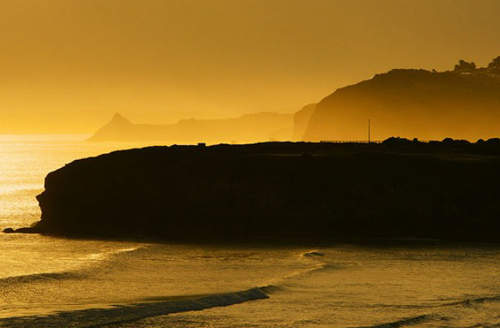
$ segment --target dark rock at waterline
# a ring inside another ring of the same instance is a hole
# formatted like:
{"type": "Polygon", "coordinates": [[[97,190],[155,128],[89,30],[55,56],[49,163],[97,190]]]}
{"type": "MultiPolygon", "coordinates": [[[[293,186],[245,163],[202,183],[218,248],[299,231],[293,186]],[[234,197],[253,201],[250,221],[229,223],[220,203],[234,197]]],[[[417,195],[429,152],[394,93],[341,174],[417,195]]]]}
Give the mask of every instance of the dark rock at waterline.
{"type": "Polygon", "coordinates": [[[499,240],[500,214],[500,146],[484,143],[455,143],[448,142],[390,142],[378,144],[292,143],[266,143],[247,145],[220,145],[201,148],[194,146],[151,147],[121,151],[75,161],[49,174],[46,179],[44,192],[37,197],[42,211],[41,221],[31,230],[55,234],[113,237],[146,236],[168,240],[213,240],[217,241],[266,239],[275,240],[325,240],[355,238],[430,238],[464,240],[499,240]]]}
{"type": "Polygon", "coordinates": [[[40,230],[35,227],[24,227],[16,229],[11,228],[9,227],[10,228],[6,228],[2,231],[5,233],[37,233],[41,232],[40,230]]]}
{"type": "Polygon", "coordinates": [[[23,228],[19,228],[14,231],[16,233],[37,233],[41,232],[35,227],[21,227],[23,228]]]}

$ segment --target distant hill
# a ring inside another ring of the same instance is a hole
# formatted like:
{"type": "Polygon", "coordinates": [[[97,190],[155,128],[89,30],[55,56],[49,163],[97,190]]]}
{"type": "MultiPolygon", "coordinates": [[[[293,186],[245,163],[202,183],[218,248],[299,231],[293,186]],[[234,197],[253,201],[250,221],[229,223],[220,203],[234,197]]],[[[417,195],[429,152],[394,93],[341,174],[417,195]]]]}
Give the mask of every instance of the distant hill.
{"type": "Polygon", "coordinates": [[[268,113],[264,112],[244,115],[235,118],[204,120],[192,119],[182,120],[175,124],[165,125],[141,124],[134,124],[118,113],[114,115],[111,121],[101,128],[91,137],[88,141],[160,141],[168,143],[175,143],[190,144],[202,142],[209,143],[243,143],[274,140],[290,140],[293,133],[293,114],[268,113]]]}
{"type": "Polygon", "coordinates": [[[442,139],[446,137],[472,139],[495,137],[500,134],[500,56],[486,67],[476,68],[476,64],[460,61],[453,71],[440,72],[415,69],[395,69],[387,73],[375,75],[372,79],[339,89],[322,100],[316,107],[303,138],[310,141],[331,140],[367,140],[367,121],[371,119],[372,139],[381,140],[391,136],[416,137],[423,139],[442,139]]]}
{"type": "Polygon", "coordinates": [[[316,104],[310,104],[305,106],[299,111],[294,114],[294,125],[293,140],[302,140],[305,132],[309,124],[310,119],[316,107],[316,104]]]}

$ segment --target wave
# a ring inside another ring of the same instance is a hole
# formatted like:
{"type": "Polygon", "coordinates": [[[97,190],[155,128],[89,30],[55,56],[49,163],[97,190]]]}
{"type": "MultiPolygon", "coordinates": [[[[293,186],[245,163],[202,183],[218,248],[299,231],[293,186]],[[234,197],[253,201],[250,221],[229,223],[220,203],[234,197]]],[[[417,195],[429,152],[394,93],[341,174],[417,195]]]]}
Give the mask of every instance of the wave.
{"type": "MultiPolygon", "coordinates": [[[[490,302],[500,302],[500,295],[495,295],[489,296],[470,298],[457,301],[439,304],[427,305],[383,305],[379,304],[375,306],[396,307],[401,307],[414,309],[419,308],[421,309],[426,308],[447,308],[459,306],[468,307],[490,302]]],[[[377,324],[377,325],[357,327],[358,328],[397,328],[405,326],[409,326],[431,321],[448,321],[454,316],[448,317],[441,315],[442,310],[439,310],[440,314],[434,313],[421,315],[402,319],[395,321],[377,324]]],[[[474,309],[475,312],[478,309],[474,309]]],[[[461,313],[464,310],[460,310],[461,313]]]]}
{"type": "Polygon", "coordinates": [[[288,274],[281,278],[280,281],[288,279],[296,278],[315,272],[325,270],[325,269],[333,267],[333,266],[320,262],[310,267],[300,270],[295,271],[288,274]]]}
{"type": "Polygon", "coordinates": [[[456,305],[469,306],[490,302],[500,302],[500,295],[492,295],[494,296],[489,296],[473,298],[468,298],[466,299],[453,302],[446,303],[441,305],[442,306],[458,306],[456,305]]]}
{"type": "Polygon", "coordinates": [[[38,273],[25,275],[13,276],[0,279],[0,286],[10,286],[18,284],[25,284],[39,282],[44,281],[48,281],[68,279],[74,279],[78,277],[78,273],[69,271],[64,272],[52,272],[38,273]]]}
{"type": "Polygon", "coordinates": [[[325,256],[323,255],[325,254],[317,250],[309,250],[311,251],[302,252],[300,256],[303,257],[305,257],[312,258],[325,256]]]}
{"type": "Polygon", "coordinates": [[[15,328],[20,327],[26,328],[45,327],[69,327],[88,328],[134,321],[149,317],[189,311],[197,311],[215,307],[228,306],[256,300],[268,299],[275,286],[263,286],[240,291],[224,293],[190,296],[180,296],[160,298],[154,301],[125,305],[114,305],[109,308],[103,308],[60,312],[45,316],[33,316],[15,317],[0,319],[0,326],[3,327],[15,328]]]}
{"type": "Polygon", "coordinates": [[[471,306],[491,302],[500,302],[500,295],[494,295],[492,296],[487,296],[472,298],[468,298],[461,300],[450,302],[434,304],[374,304],[369,307],[384,307],[391,308],[414,309],[423,309],[430,308],[428,309],[437,308],[449,307],[458,306],[466,306],[464,307],[471,306]]]}
{"type": "Polygon", "coordinates": [[[298,254],[299,259],[305,260],[309,263],[312,263],[308,267],[301,269],[293,271],[281,277],[269,280],[267,282],[269,286],[273,286],[273,291],[285,289],[283,285],[285,285],[287,280],[299,278],[308,274],[324,270],[331,268],[334,268],[334,266],[318,260],[320,256],[321,257],[324,255],[309,255],[312,254],[323,254],[318,251],[314,250],[315,251],[308,251],[298,254]]]}
{"type": "Polygon", "coordinates": [[[359,328],[397,328],[405,326],[409,326],[419,324],[427,321],[438,320],[446,320],[446,318],[442,317],[438,317],[435,315],[429,315],[425,314],[427,315],[421,315],[413,317],[404,318],[396,321],[383,323],[370,326],[366,326],[358,327],[359,328]]]}
{"type": "MultiPolygon", "coordinates": [[[[198,295],[171,296],[142,299],[135,303],[110,305],[102,304],[93,308],[59,312],[46,315],[20,316],[0,319],[0,327],[18,328],[55,327],[95,328],[111,324],[117,324],[134,321],[150,317],[182,312],[203,310],[215,307],[229,306],[251,301],[268,299],[272,294],[283,290],[282,283],[291,278],[321,270],[327,267],[326,263],[314,259],[307,259],[314,263],[310,267],[293,272],[280,278],[277,284],[271,283],[243,290],[232,292],[198,295]]],[[[50,273],[20,277],[16,278],[28,282],[38,279],[67,279],[84,278],[81,271],[50,273]]],[[[111,253],[86,255],[87,259],[103,260],[102,258],[138,250],[141,247],[116,250],[111,253]]]]}
{"type": "Polygon", "coordinates": [[[94,253],[87,255],[81,259],[94,260],[92,261],[99,260],[104,260],[106,259],[120,254],[133,252],[143,248],[146,246],[139,246],[135,247],[123,248],[111,251],[106,252],[94,253]]]}
{"type": "Polygon", "coordinates": [[[139,247],[124,248],[106,252],[97,253],[93,253],[85,256],[79,259],[84,263],[83,266],[73,269],[55,272],[46,272],[12,276],[3,278],[0,278],[0,287],[12,287],[19,284],[26,284],[42,282],[50,282],[56,280],[83,279],[91,267],[97,263],[101,263],[106,260],[121,254],[136,251],[145,246],[137,246],[139,247]]]}

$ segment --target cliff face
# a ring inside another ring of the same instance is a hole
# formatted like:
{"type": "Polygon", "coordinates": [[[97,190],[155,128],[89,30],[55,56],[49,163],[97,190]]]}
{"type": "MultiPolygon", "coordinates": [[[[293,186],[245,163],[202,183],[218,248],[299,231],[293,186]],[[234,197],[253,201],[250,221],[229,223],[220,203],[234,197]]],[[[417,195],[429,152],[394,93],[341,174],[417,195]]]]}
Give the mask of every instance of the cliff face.
{"type": "Polygon", "coordinates": [[[165,125],[141,124],[134,124],[117,113],[110,122],[98,130],[88,141],[159,141],[168,143],[195,144],[200,142],[211,143],[239,143],[278,140],[288,140],[292,137],[293,121],[293,114],[265,113],[254,113],[235,118],[212,120],[198,120],[194,119],[182,120],[175,124],[165,125]]]}
{"type": "Polygon", "coordinates": [[[47,176],[43,193],[37,196],[43,215],[35,230],[43,232],[66,234],[87,234],[105,236],[148,236],[174,240],[187,239],[196,240],[211,239],[221,241],[236,239],[253,240],[260,237],[274,240],[307,238],[314,240],[363,237],[427,237],[488,240],[499,238],[497,232],[500,225],[500,163],[497,144],[494,153],[487,156],[473,154],[484,146],[463,144],[438,145],[403,143],[397,141],[379,145],[284,143],[270,143],[249,145],[201,147],[190,146],[154,147],[121,151],[73,162],[47,176]]]}
{"type": "Polygon", "coordinates": [[[496,71],[484,69],[465,71],[458,69],[451,72],[433,72],[422,70],[401,69],[378,75],[369,80],[354,85],[339,89],[324,99],[318,104],[305,133],[305,140],[367,140],[367,123],[370,118],[372,125],[372,139],[382,140],[390,136],[413,137],[430,140],[448,137],[472,139],[494,137],[500,133],[500,75],[496,71]]]}

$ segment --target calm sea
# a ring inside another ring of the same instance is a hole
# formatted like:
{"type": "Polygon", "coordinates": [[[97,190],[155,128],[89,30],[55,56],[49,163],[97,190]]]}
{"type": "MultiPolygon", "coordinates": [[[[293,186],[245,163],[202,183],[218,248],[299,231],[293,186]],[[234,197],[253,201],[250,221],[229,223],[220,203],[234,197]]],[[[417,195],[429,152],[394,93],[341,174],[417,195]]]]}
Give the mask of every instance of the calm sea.
{"type": "MultiPolygon", "coordinates": [[[[213,246],[63,239],[36,235],[0,234],[0,327],[260,327],[500,327],[500,248],[494,245],[366,247],[350,245],[337,245],[315,249],[307,246],[213,246]]],[[[49,136],[45,135],[0,136],[0,228],[27,226],[36,221],[40,215],[35,196],[42,191],[44,175],[75,159],[95,155],[113,150],[141,146],[136,144],[87,143],[82,135],[49,136]]]]}

